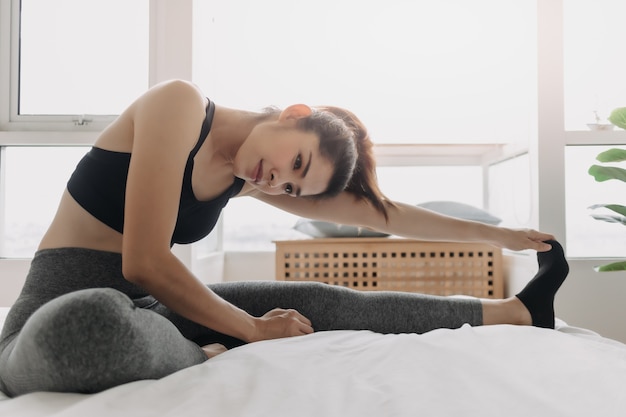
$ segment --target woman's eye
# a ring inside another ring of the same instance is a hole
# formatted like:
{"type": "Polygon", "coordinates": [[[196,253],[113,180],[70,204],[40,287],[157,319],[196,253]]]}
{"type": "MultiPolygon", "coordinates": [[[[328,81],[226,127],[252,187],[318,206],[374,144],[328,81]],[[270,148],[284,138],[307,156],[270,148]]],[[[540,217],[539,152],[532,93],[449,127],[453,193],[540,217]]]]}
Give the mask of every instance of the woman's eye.
{"type": "Polygon", "coordinates": [[[287,184],[285,187],[285,193],[289,195],[291,195],[293,192],[293,188],[291,184],[287,184]]]}
{"type": "Polygon", "coordinates": [[[296,158],[294,165],[294,169],[296,170],[301,168],[302,164],[302,160],[301,155],[298,155],[296,158]]]}

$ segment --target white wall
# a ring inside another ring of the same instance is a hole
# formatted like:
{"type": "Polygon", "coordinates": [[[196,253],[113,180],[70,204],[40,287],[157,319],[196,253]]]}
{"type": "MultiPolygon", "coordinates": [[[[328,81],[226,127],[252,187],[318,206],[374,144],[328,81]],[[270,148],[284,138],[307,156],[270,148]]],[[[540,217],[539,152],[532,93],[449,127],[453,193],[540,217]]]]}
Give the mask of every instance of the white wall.
{"type": "Polygon", "coordinates": [[[224,281],[261,280],[275,280],[275,252],[228,252],[225,254],[224,275],[224,281]]]}
{"type": "Polygon", "coordinates": [[[0,263],[0,307],[4,307],[11,306],[19,294],[23,285],[30,263],[30,259],[3,259],[0,263]]]}
{"type": "Polygon", "coordinates": [[[626,304],[623,299],[626,292],[626,272],[616,272],[598,273],[593,270],[593,266],[603,263],[597,260],[570,260],[570,273],[557,298],[555,305],[558,316],[572,325],[591,329],[604,336],[626,343],[626,326],[623,321],[626,316],[626,304]]]}

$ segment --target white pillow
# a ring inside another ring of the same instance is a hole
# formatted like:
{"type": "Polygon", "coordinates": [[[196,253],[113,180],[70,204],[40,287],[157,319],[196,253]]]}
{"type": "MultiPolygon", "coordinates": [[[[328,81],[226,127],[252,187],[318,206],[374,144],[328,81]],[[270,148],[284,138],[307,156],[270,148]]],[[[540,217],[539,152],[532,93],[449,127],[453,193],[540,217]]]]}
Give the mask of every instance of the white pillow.
{"type": "Polygon", "coordinates": [[[387,234],[353,226],[344,225],[330,222],[300,218],[295,224],[294,229],[309,236],[317,238],[342,237],[385,237],[390,235],[387,234]]]}
{"type": "Polygon", "coordinates": [[[480,222],[493,225],[498,225],[502,220],[499,218],[484,210],[467,204],[453,201],[432,201],[418,204],[416,206],[428,209],[435,212],[453,217],[480,222]]]}

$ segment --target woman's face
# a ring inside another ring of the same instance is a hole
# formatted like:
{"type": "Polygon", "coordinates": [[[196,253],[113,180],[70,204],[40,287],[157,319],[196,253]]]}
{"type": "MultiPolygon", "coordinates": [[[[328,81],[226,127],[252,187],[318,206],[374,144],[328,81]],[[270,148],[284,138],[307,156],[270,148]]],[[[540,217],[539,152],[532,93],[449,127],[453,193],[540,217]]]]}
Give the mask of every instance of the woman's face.
{"type": "Polygon", "coordinates": [[[330,161],[319,154],[319,139],[316,133],[310,132],[304,132],[296,128],[294,119],[283,120],[261,123],[254,128],[235,156],[234,165],[234,172],[236,176],[242,178],[259,190],[267,194],[274,195],[286,194],[292,196],[302,196],[320,194],[326,190],[333,172],[333,167],[330,161]]]}

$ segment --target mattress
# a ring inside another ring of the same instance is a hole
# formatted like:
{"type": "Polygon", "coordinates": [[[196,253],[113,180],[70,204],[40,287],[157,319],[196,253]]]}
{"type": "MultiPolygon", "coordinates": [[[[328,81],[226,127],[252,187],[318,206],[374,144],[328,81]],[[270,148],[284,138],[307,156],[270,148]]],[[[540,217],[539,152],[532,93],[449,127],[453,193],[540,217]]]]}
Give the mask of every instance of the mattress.
{"type": "Polygon", "coordinates": [[[32,393],[12,399],[0,394],[0,416],[19,416],[92,417],[122,415],[137,416],[173,416],[192,415],[215,416],[342,416],[504,416],[621,416],[626,415],[626,345],[603,337],[589,330],[573,327],[558,319],[556,330],[506,325],[475,327],[467,325],[455,330],[441,329],[422,334],[383,335],[367,331],[342,331],[320,332],[305,336],[254,343],[230,350],[202,364],[182,370],[163,379],[132,382],[97,394],[32,393]]]}

